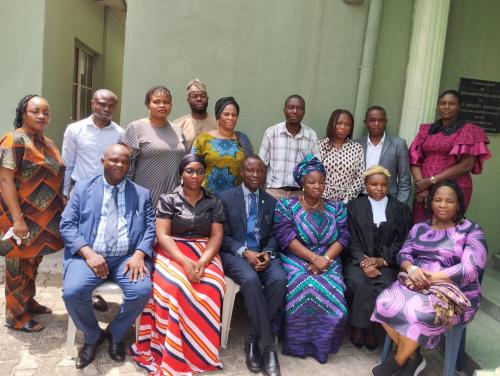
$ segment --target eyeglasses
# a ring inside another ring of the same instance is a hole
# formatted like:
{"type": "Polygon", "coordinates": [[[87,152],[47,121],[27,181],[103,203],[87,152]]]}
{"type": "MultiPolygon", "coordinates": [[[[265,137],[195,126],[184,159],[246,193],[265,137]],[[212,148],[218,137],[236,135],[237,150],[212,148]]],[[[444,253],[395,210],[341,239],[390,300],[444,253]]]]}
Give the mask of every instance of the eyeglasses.
{"type": "Polygon", "coordinates": [[[185,173],[192,176],[193,175],[196,173],[199,176],[204,176],[205,174],[205,169],[197,169],[191,168],[187,168],[183,170],[185,173]]]}

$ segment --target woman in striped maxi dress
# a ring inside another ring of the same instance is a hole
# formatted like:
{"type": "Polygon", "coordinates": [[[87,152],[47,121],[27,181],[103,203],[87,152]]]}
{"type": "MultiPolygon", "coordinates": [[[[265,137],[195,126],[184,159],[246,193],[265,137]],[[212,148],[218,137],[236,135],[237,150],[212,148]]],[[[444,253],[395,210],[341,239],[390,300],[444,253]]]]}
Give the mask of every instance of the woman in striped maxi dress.
{"type": "Polygon", "coordinates": [[[140,321],[140,334],[136,343],[132,345],[131,352],[135,361],[154,375],[191,375],[195,373],[222,369],[219,357],[220,335],[220,315],[225,286],[222,265],[218,254],[223,236],[224,211],[221,201],[204,190],[201,185],[205,172],[205,163],[200,156],[190,154],[181,159],[179,173],[184,183],[172,192],[161,196],[157,210],[157,232],[158,242],[154,259],[153,288],[152,296],[145,308],[140,321]]]}

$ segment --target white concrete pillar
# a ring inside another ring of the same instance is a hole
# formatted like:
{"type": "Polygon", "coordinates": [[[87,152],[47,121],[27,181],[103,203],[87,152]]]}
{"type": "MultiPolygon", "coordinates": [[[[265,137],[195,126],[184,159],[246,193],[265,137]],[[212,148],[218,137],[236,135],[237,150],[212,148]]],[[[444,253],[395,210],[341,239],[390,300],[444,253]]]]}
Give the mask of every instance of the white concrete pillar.
{"type": "Polygon", "coordinates": [[[409,143],[413,140],[421,123],[434,121],[435,117],[436,102],[438,97],[445,44],[449,10],[451,0],[415,0],[409,57],[406,76],[406,80],[399,135],[409,143]]]}

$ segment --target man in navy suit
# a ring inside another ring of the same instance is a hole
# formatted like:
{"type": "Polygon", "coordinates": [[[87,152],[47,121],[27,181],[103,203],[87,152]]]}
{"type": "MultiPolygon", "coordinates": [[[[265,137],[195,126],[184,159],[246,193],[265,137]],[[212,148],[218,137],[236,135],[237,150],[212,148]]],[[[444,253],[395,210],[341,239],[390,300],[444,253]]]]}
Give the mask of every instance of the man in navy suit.
{"type": "Polygon", "coordinates": [[[396,198],[401,202],[407,204],[411,191],[411,180],[408,148],[405,140],[398,137],[388,135],[386,131],[387,118],[385,109],[380,106],[373,106],[367,109],[364,122],[368,131],[368,135],[362,136],[357,140],[362,146],[365,157],[365,167],[369,168],[375,165],[380,165],[389,170],[391,177],[389,183],[389,190],[392,197],[396,198]]]}
{"type": "Polygon", "coordinates": [[[76,368],[82,369],[94,360],[97,349],[104,341],[107,334],[110,343],[109,352],[112,359],[122,362],[125,358],[125,350],[123,338],[127,330],[141,312],[149,298],[151,290],[151,280],[150,275],[152,250],[155,237],[155,218],[149,191],[126,179],[130,163],[130,152],[126,146],[114,144],[109,147],[102,158],[104,174],[78,182],[62,215],[60,226],[60,233],[65,243],[63,297],[67,309],[77,328],[84,333],[85,343],[77,357],[76,368]],[[99,328],[92,306],[92,291],[108,279],[118,284],[123,291],[123,303],[116,317],[109,325],[105,332],[99,328]]]}
{"type": "Polygon", "coordinates": [[[287,277],[277,257],[278,247],[272,233],[273,220],[276,200],[260,188],[263,184],[266,176],[266,168],[260,157],[253,155],[248,157],[242,162],[241,169],[243,180],[242,185],[224,192],[219,196],[223,203],[226,219],[224,226],[224,237],[221,255],[225,273],[239,285],[247,308],[251,323],[251,330],[245,345],[247,368],[254,373],[262,371],[265,375],[280,376],[279,363],[275,349],[274,338],[272,330],[272,320],[281,304],[286,292],[287,277]],[[259,349],[259,341],[263,349],[263,357],[259,349]]]}

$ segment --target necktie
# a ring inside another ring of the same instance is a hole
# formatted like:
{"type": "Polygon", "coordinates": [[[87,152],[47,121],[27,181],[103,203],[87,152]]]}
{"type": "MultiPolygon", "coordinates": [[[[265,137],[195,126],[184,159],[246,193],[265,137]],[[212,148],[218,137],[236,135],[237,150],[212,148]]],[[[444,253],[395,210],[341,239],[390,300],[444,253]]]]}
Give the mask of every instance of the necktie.
{"type": "Polygon", "coordinates": [[[258,242],[254,231],[257,218],[257,195],[253,191],[250,195],[250,206],[248,214],[247,223],[247,248],[253,250],[258,250],[258,242]]]}
{"type": "Polygon", "coordinates": [[[118,238],[118,205],[117,201],[118,193],[118,187],[114,186],[111,193],[111,197],[108,203],[108,213],[106,226],[105,231],[104,240],[108,251],[114,250],[116,246],[118,238]]]}

